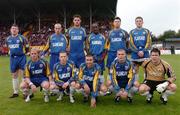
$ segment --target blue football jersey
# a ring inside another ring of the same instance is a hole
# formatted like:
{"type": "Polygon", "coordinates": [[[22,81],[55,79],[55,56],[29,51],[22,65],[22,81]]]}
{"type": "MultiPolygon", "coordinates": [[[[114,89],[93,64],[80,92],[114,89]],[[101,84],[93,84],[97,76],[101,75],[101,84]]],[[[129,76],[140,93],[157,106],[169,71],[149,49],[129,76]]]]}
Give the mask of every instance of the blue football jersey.
{"type": "Polygon", "coordinates": [[[53,72],[55,81],[60,82],[58,81],[63,82],[69,82],[73,80],[74,74],[74,64],[70,61],[69,61],[65,64],[67,65],[63,65],[59,63],[59,62],[54,65],[54,71],[53,72]]]}
{"type": "Polygon", "coordinates": [[[116,52],[118,49],[123,49],[127,50],[127,46],[125,45],[127,45],[128,37],[129,37],[127,32],[125,30],[121,29],[116,29],[118,30],[114,30],[110,31],[108,40],[109,42],[108,51],[116,52]]]}
{"type": "Polygon", "coordinates": [[[101,34],[100,33],[98,34],[91,33],[88,39],[89,43],[89,50],[91,54],[96,55],[101,55],[99,54],[103,53],[105,46],[105,37],[101,34]]]}
{"type": "Polygon", "coordinates": [[[120,85],[119,83],[123,84],[128,85],[128,83],[130,83],[133,77],[133,68],[131,63],[127,58],[126,61],[123,63],[119,63],[118,59],[116,58],[112,63],[110,69],[110,75],[112,76],[114,85],[116,86],[120,85]]]}
{"type": "Polygon", "coordinates": [[[50,53],[54,54],[58,54],[63,51],[66,51],[67,44],[67,40],[65,36],[62,34],[56,35],[58,34],[52,34],[49,38],[49,39],[44,51],[46,52],[49,48],[50,49],[50,53]]]}
{"type": "Polygon", "coordinates": [[[85,29],[81,27],[79,28],[71,27],[68,31],[69,41],[70,49],[70,53],[77,54],[82,54],[84,51],[84,44],[85,46],[84,42],[86,41],[86,34],[85,29]]]}
{"type": "Polygon", "coordinates": [[[38,61],[34,62],[31,60],[30,59],[26,65],[25,72],[25,77],[34,78],[44,77],[48,77],[50,75],[50,71],[48,62],[43,59],[39,59],[38,61]]]}
{"type": "Polygon", "coordinates": [[[130,49],[135,52],[140,51],[147,51],[151,46],[151,35],[149,30],[144,28],[136,28],[130,31],[130,41],[129,39],[130,43],[130,49]]]}
{"type": "Polygon", "coordinates": [[[100,66],[96,63],[95,62],[92,68],[88,68],[84,62],[83,64],[81,64],[79,72],[79,76],[80,80],[83,80],[89,82],[93,82],[93,81],[95,77],[96,72],[100,72],[100,66]]]}
{"type": "Polygon", "coordinates": [[[26,51],[25,50],[26,46],[27,48],[28,43],[25,37],[21,35],[17,35],[16,37],[12,37],[12,36],[7,37],[6,42],[7,45],[10,51],[10,55],[15,55],[16,56],[20,55],[24,55],[26,51]]]}

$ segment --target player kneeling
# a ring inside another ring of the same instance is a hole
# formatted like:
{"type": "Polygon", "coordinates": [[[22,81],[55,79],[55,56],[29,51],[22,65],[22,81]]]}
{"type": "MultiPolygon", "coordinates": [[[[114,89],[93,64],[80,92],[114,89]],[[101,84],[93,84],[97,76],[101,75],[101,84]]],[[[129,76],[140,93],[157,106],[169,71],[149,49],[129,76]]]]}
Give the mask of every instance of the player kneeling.
{"type": "Polygon", "coordinates": [[[73,94],[75,90],[75,83],[76,85],[74,77],[75,73],[74,74],[75,70],[74,65],[71,61],[66,60],[68,59],[67,54],[66,52],[60,52],[59,54],[59,58],[60,62],[56,63],[54,67],[53,73],[55,84],[56,86],[51,90],[54,91],[55,91],[55,88],[57,92],[59,97],[58,96],[57,101],[61,101],[64,93],[64,90],[70,89],[70,93],[69,95],[71,104],[72,103],[76,102],[74,100],[73,94]]]}
{"type": "Polygon", "coordinates": [[[51,81],[52,78],[51,77],[49,66],[48,62],[44,60],[39,58],[39,50],[34,48],[32,48],[30,54],[30,58],[31,58],[26,65],[25,72],[25,76],[24,80],[21,84],[21,88],[26,97],[25,101],[28,102],[30,101],[30,96],[37,91],[37,87],[39,86],[42,87],[44,94],[44,100],[45,102],[49,102],[49,99],[48,94],[50,83],[49,85],[49,80],[51,81]]]}
{"type": "Polygon", "coordinates": [[[151,51],[150,55],[150,59],[144,62],[143,62],[142,66],[143,65],[145,73],[145,78],[143,84],[140,85],[139,90],[140,94],[146,96],[146,99],[147,103],[151,103],[152,101],[153,96],[153,92],[156,90],[161,94],[160,99],[164,105],[165,103],[166,105],[168,98],[166,98],[170,95],[175,93],[176,89],[176,85],[173,83],[176,79],[174,72],[173,72],[171,67],[168,63],[161,59],[160,58],[160,50],[156,48],[153,48],[151,51]],[[165,73],[168,77],[168,78],[166,81],[165,77],[165,73]]]}
{"type": "MultiPolygon", "coordinates": [[[[89,95],[91,95],[91,107],[96,107],[96,99],[98,95],[99,80],[99,76],[101,71],[100,70],[100,66],[96,63],[92,62],[95,60],[93,60],[93,56],[91,54],[87,54],[86,57],[85,61],[87,62],[83,63],[82,63],[80,67],[78,76],[79,80],[79,84],[76,84],[76,88],[78,89],[83,88],[84,90],[83,95],[84,93],[84,102],[87,102],[88,100],[89,95]]],[[[105,94],[106,90],[104,92],[105,94]]],[[[107,88],[103,88],[105,89],[106,89],[107,88]]]]}
{"type": "Polygon", "coordinates": [[[134,87],[131,86],[133,86],[134,80],[133,81],[134,77],[133,68],[131,62],[127,59],[125,50],[123,49],[119,49],[117,52],[117,57],[112,63],[110,69],[110,75],[112,78],[113,87],[116,94],[115,98],[115,102],[119,102],[120,100],[120,98],[125,99],[127,99],[130,104],[132,101],[132,97],[129,97],[129,93],[128,95],[130,89],[134,87]]]}

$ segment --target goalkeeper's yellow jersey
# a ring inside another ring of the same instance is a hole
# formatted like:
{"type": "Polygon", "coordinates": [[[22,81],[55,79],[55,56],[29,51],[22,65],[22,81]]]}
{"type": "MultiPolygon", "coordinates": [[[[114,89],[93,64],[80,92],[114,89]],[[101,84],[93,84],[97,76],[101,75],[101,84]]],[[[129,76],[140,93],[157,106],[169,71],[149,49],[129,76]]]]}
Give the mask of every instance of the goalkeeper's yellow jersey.
{"type": "Polygon", "coordinates": [[[171,77],[175,77],[175,76],[174,72],[169,64],[163,60],[160,60],[160,63],[158,65],[154,65],[151,60],[147,60],[143,62],[142,65],[144,68],[145,75],[145,79],[149,80],[158,81],[164,81],[166,79],[165,76],[166,74],[168,78],[171,77]]]}

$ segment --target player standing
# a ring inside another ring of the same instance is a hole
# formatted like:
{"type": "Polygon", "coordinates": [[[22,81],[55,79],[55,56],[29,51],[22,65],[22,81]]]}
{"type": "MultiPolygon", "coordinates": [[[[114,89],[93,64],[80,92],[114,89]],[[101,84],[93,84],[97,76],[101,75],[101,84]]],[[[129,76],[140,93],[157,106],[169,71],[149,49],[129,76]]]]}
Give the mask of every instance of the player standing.
{"type": "Polygon", "coordinates": [[[69,41],[69,59],[73,61],[74,62],[76,67],[79,68],[80,64],[85,62],[85,55],[84,51],[86,39],[86,32],[84,28],[82,27],[81,26],[81,16],[79,15],[74,15],[73,18],[73,27],[69,28],[67,33],[67,37],[69,41]]]}
{"type": "Polygon", "coordinates": [[[10,51],[10,68],[12,76],[12,81],[13,89],[14,91],[12,96],[9,97],[12,98],[20,96],[18,95],[19,83],[18,76],[18,72],[20,72],[20,75],[23,77],[26,61],[26,55],[24,54],[28,53],[29,49],[29,46],[27,41],[25,37],[19,34],[17,33],[19,33],[19,29],[18,25],[14,24],[13,24],[10,29],[11,35],[6,39],[6,43],[10,51]]]}
{"type": "Polygon", "coordinates": [[[67,45],[68,43],[66,38],[64,34],[61,33],[62,29],[62,27],[60,23],[56,23],[54,26],[54,29],[55,33],[50,36],[46,45],[43,51],[43,55],[45,55],[45,54],[49,49],[50,51],[50,59],[49,64],[50,62],[50,68],[52,74],[54,65],[55,64],[58,62],[59,62],[59,54],[61,51],[65,52],[67,47],[67,45]]]}

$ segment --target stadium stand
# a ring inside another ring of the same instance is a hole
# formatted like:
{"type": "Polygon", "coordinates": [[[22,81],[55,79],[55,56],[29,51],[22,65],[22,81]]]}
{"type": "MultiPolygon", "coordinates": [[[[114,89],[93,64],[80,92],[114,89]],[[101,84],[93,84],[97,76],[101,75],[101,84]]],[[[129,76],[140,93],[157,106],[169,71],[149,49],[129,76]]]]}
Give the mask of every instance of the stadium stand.
{"type": "Polygon", "coordinates": [[[99,23],[101,33],[106,35],[108,30],[110,30],[111,26],[111,21],[116,14],[116,10],[117,0],[97,0],[99,1],[91,0],[47,0],[45,1],[41,0],[37,1],[33,0],[19,0],[13,1],[15,0],[7,0],[9,1],[2,0],[4,1],[0,1],[0,12],[2,12],[0,15],[0,55],[7,54],[7,48],[4,47],[5,43],[5,40],[8,35],[10,35],[9,30],[11,25],[14,23],[18,24],[20,27],[20,33],[27,37],[31,46],[41,46],[45,45],[48,37],[53,31],[53,26],[56,22],[60,22],[63,25],[64,29],[64,33],[72,24],[72,18],[74,14],[80,14],[82,17],[82,26],[86,28],[87,33],[91,33],[91,27],[90,25],[95,21],[99,23]]]}

